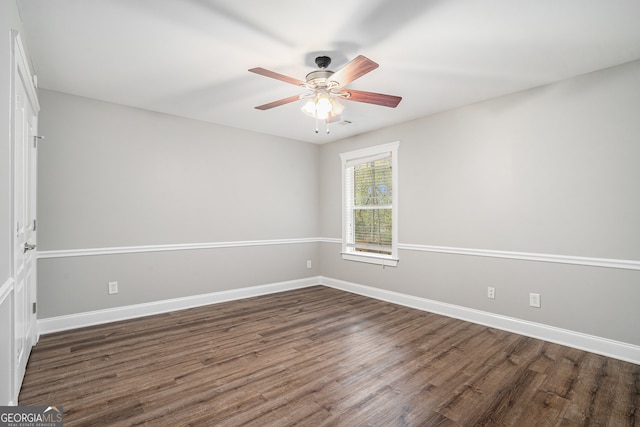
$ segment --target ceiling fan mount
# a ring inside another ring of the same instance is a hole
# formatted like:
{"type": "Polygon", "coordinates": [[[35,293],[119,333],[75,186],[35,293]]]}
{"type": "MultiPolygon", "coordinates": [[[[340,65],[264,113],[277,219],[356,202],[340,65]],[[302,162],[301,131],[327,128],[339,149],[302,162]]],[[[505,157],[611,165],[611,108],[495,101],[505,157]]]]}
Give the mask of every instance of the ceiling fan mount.
{"type": "Polygon", "coordinates": [[[331,58],[327,56],[319,56],[315,58],[315,62],[318,67],[322,69],[326,69],[330,64],[331,62],[331,58]]]}

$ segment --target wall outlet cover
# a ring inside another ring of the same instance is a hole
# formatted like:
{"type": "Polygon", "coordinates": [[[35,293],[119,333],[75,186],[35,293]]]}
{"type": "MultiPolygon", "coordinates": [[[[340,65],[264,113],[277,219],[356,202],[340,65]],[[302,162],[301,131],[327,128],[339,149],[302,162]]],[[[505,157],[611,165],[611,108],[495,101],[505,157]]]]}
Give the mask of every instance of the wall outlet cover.
{"type": "Polygon", "coordinates": [[[531,307],[540,308],[541,306],[541,299],[540,294],[536,293],[530,293],[529,296],[530,296],[530,300],[529,303],[531,307]]]}
{"type": "Polygon", "coordinates": [[[114,294],[118,293],[118,282],[109,282],[108,285],[108,293],[110,294],[114,294]]]}

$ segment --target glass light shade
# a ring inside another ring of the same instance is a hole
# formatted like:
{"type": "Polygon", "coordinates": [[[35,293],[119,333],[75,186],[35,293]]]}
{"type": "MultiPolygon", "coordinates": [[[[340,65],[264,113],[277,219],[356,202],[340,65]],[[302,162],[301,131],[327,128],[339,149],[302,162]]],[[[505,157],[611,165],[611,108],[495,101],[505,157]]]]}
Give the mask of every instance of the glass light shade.
{"type": "Polygon", "coordinates": [[[331,117],[339,116],[344,110],[344,106],[337,101],[334,97],[327,93],[320,93],[307,100],[301,108],[302,112],[311,117],[321,120],[326,120],[331,117]]]}
{"type": "Polygon", "coordinates": [[[325,120],[329,115],[332,111],[332,105],[330,99],[327,95],[321,95],[318,99],[316,105],[316,114],[318,119],[325,120]]]}
{"type": "Polygon", "coordinates": [[[305,103],[301,109],[304,113],[312,117],[315,117],[316,107],[315,98],[311,98],[305,103]]]}
{"type": "Polygon", "coordinates": [[[341,114],[344,110],[344,106],[338,102],[336,98],[331,98],[330,102],[331,104],[331,115],[333,116],[337,116],[341,114]]]}

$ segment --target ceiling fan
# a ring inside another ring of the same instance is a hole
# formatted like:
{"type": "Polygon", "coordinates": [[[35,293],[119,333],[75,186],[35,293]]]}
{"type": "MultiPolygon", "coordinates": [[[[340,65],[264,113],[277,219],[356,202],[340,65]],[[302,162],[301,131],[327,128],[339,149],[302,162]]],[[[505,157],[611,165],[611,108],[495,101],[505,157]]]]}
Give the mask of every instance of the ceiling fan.
{"type": "Polygon", "coordinates": [[[321,120],[327,123],[339,120],[340,115],[345,108],[337,100],[346,100],[360,102],[395,108],[403,98],[395,96],[344,88],[351,82],[377,68],[379,65],[366,57],[359,55],[335,72],[327,69],[331,62],[331,58],[327,56],[316,57],[315,62],[319,69],[311,72],[306,75],[305,81],[300,80],[259,67],[253,68],[248,71],[308,89],[309,93],[292,96],[255,107],[260,110],[266,110],[303,99],[308,99],[302,108],[304,113],[316,119],[316,133],[318,133],[317,121],[321,120]]]}

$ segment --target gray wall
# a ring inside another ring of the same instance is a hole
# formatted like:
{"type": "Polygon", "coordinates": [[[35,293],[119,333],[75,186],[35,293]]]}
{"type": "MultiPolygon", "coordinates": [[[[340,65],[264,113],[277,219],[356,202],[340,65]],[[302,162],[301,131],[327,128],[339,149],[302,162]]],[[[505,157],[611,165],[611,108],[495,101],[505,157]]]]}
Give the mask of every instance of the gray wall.
{"type": "MultiPolygon", "coordinates": [[[[640,140],[640,61],[635,62],[548,86],[480,103],[323,146],[321,153],[321,234],[326,237],[341,237],[339,152],[399,140],[399,242],[409,244],[633,260],[640,260],[640,140]]],[[[331,277],[632,343],[640,345],[640,271],[626,270],[400,250],[400,264],[395,270],[340,260],[339,245],[327,243],[322,247],[323,275],[331,277]],[[542,309],[528,308],[529,291],[542,294],[542,309]],[[486,299],[487,286],[496,286],[496,300],[486,299]]]]}
{"type": "MultiPolygon", "coordinates": [[[[41,89],[40,133],[47,137],[39,150],[39,250],[52,250],[244,241],[316,237],[318,233],[319,175],[319,146],[273,137],[41,89]]],[[[306,269],[306,259],[317,260],[317,243],[270,246],[42,259],[38,261],[40,318],[48,317],[289,280],[317,275],[318,269],[306,269]],[[119,281],[120,291],[118,295],[107,295],[108,281],[119,281]]]]}
{"type": "MultiPolygon", "coordinates": [[[[39,189],[40,250],[47,250],[308,237],[341,237],[340,152],[399,140],[400,243],[603,258],[640,260],[640,207],[637,185],[640,179],[637,113],[640,109],[640,61],[559,83],[469,106],[323,146],[295,142],[49,91],[41,91],[40,130],[47,138],[40,148],[39,189]]],[[[640,345],[640,310],[640,271],[400,250],[401,264],[395,269],[340,260],[337,243],[308,244],[67,258],[42,259],[38,262],[40,318],[321,275],[640,345]],[[542,309],[528,308],[528,292],[542,294],[542,309]],[[119,295],[107,296],[107,282],[116,280],[122,285],[119,295]],[[496,286],[496,300],[486,299],[486,286],[496,286]],[[314,259],[314,269],[306,271],[305,260],[314,259]]]]}
{"type": "Polygon", "coordinates": [[[318,234],[318,146],[234,129],[41,89],[38,95],[41,103],[40,130],[46,137],[39,150],[39,249],[44,250],[77,249],[120,246],[313,237],[318,234]]]}

